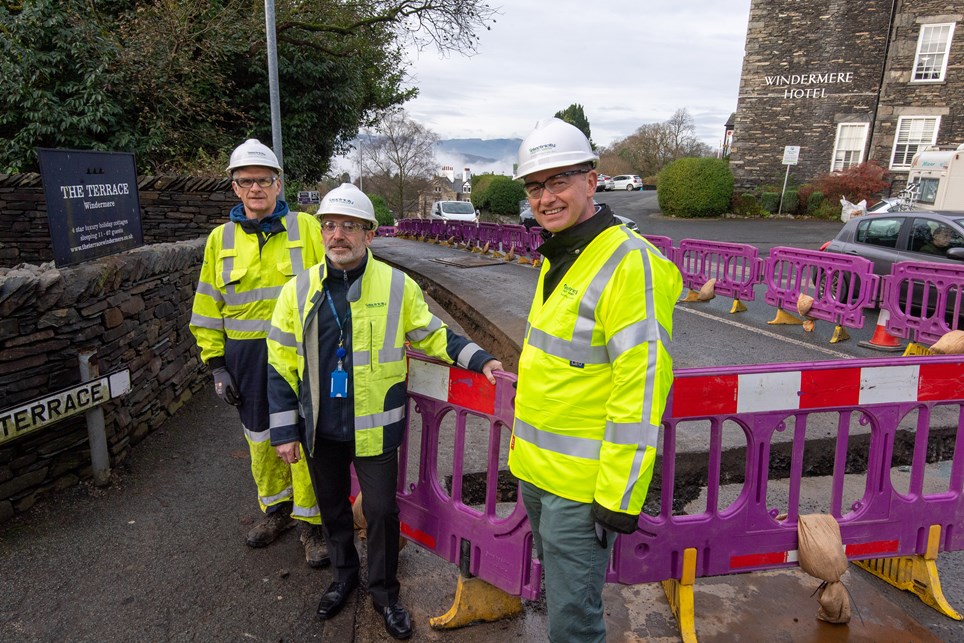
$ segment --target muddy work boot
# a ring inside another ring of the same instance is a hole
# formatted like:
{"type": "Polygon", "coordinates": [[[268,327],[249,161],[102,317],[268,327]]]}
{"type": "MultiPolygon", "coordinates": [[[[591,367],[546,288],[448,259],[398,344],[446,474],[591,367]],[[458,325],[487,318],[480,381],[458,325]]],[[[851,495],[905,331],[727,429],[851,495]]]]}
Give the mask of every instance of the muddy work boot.
{"type": "Polygon", "coordinates": [[[295,523],[291,520],[289,510],[282,509],[270,513],[266,513],[249,531],[246,538],[247,545],[254,548],[265,547],[273,542],[285,531],[293,527],[295,523]]]}
{"type": "Polygon", "coordinates": [[[301,527],[300,540],[304,547],[306,560],[309,566],[313,568],[321,568],[329,565],[330,561],[326,544],[321,526],[302,522],[301,527]]]}

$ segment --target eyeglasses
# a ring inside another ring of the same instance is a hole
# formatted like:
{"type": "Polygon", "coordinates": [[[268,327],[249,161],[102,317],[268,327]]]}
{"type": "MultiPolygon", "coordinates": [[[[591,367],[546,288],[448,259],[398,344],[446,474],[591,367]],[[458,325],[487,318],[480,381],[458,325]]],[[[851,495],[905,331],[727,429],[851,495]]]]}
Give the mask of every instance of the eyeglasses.
{"type": "Polygon", "coordinates": [[[256,183],[262,188],[266,189],[270,187],[278,180],[278,176],[272,176],[270,177],[244,178],[237,178],[233,179],[234,183],[239,187],[243,189],[247,189],[252,187],[256,183]]]}
{"type": "Polygon", "coordinates": [[[530,199],[538,199],[542,197],[544,188],[553,194],[559,194],[570,186],[573,182],[573,177],[582,174],[586,174],[592,170],[584,169],[578,169],[559,173],[551,176],[542,182],[531,182],[524,184],[524,190],[530,199]]]}
{"type": "Polygon", "coordinates": [[[350,220],[337,222],[332,220],[326,220],[321,223],[322,227],[325,232],[332,233],[340,227],[345,233],[354,233],[362,231],[367,231],[371,229],[369,224],[350,220]]]}

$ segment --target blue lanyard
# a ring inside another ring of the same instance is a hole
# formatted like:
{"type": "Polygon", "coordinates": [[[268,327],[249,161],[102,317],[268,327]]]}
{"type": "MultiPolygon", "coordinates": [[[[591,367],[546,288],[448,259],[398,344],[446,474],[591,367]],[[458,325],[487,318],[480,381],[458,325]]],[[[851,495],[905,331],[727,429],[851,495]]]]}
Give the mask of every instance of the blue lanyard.
{"type": "Polygon", "coordinates": [[[344,320],[339,319],[333,300],[331,293],[325,289],[325,295],[334,319],[338,327],[339,331],[338,347],[336,353],[338,360],[337,370],[343,370],[343,360],[347,353],[344,347],[344,333],[345,327],[350,319],[351,313],[350,304],[344,320]]]}

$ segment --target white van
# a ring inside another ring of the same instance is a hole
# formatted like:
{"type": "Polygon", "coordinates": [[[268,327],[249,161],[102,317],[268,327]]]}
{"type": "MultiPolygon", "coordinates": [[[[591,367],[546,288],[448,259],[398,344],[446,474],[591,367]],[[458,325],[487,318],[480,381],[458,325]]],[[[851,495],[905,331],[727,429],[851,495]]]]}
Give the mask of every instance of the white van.
{"type": "Polygon", "coordinates": [[[914,186],[914,209],[929,210],[964,211],[964,145],[960,145],[957,150],[950,151],[928,150],[918,152],[913,158],[907,181],[908,186],[914,186]]]}
{"type": "Polygon", "coordinates": [[[437,219],[457,221],[476,221],[478,217],[478,212],[469,201],[439,201],[434,203],[429,214],[431,219],[437,219]]]}

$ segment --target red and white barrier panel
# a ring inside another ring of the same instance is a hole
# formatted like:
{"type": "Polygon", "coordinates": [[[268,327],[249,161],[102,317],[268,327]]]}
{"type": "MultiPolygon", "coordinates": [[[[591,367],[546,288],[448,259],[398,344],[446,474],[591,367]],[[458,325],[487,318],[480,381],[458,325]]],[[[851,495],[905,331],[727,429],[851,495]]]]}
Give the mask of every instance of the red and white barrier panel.
{"type": "MultiPolygon", "coordinates": [[[[791,563],[798,563],[799,550],[784,551],[772,552],[731,556],[730,561],[730,568],[736,572],[745,570],[749,568],[758,568],[770,565],[785,565],[791,563]]],[[[868,556],[875,557],[894,556],[899,550],[899,540],[885,540],[862,543],[856,543],[844,545],[843,550],[848,559],[868,556]]]]}
{"type": "Polygon", "coordinates": [[[409,394],[416,394],[447,402],[483,414],[495,414],[495,387],[490,384],[484,375],[463,369],[416,359],[409,359],[408,390],[409,394]]]}
{"type": "Polygon", "coordinates": [[[674,381],[672,415],[677,418],[815,408],[857,406],[902,402],[944,401],[964,398],[964,363],[939,363],[896,366],[841,368],[820,370],[768,372],[727,375],[709,375],[678,378],[674,381]]]}

